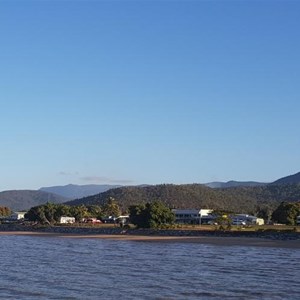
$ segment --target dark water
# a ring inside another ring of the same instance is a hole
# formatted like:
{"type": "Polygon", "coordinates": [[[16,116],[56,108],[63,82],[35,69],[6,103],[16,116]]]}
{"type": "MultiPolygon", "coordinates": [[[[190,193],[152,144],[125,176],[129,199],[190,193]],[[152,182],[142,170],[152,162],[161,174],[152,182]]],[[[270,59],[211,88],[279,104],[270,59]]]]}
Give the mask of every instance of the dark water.
{"type": "Polygon", "coordinates": [[[102,240],[98,239],[68,239],[49,237],[12,236],[0,236],[1,257],[0,284],[0,299],[7,299],[273,299],[300,299],[300,251],[296,249],[263,248],[234,246],[227,247],[189,243],[158,243],[102,240]]]}

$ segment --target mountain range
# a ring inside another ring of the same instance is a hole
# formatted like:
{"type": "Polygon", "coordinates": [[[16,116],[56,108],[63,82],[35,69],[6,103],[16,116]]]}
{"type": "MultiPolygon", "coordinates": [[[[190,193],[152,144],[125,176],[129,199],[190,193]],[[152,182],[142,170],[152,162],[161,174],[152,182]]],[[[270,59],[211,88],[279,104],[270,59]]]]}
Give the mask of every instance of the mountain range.
{"type": "Polygon", "coordinates": [[[63,186],[44,187],[38,190],[20,190],[0,192],[0,206],[5,206],[9,207],[13,210],[25,210],[30,208],[47,202],[75,204],[99,204],[104,203],[109,197],[113,197],[120,202],[121,206],[125,209],[128,205],[155,200],[162,200],[172,207],[210,207],[215,207],[221,209],[228,207],[235,209],[253,210],[259,204],[267,202],[273,205],[279,201],[289,200],[294,201],[300,200],[300,172],[293,175],[281,178],[269,184],[265,183],[251,181],[247,182],[236,181],[222,182],[215,182],[204,184],[170,185],[149,185],[125,187],[113,185],[75,185],[71,184],[63,186]]]}

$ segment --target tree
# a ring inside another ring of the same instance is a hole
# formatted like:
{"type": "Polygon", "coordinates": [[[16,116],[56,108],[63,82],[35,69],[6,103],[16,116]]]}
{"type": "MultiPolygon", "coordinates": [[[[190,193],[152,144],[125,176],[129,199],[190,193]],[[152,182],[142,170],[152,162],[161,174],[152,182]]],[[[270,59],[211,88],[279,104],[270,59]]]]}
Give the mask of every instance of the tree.
{"type": "Polygon", "coordinates": [[[59,222],[61,217],[64,216],[70,216],[70,206],[63,204],[56,204],[56,208],[54,214],[54,220],[57,222],[59,222]]]}
{"type": "Polygon", "coordinates": [[[82,220],[83,218],[88,217],[88,210],[86,206],[84,205],[80,205],[82,206],[71,206],[70,209],[70,215],[74,217],[77,222],[82,220]]]}
{"type": "Polygon", "coordinates": [[[144,205],[137,205],[129,207],[130,217],[130,221],[138,227],[141,228],[158,228],[164,225],[169,224],[173,224],[175,220],[175,216],[171,210],[163,203],[159,201],[155,201],[144,205]]]}
{"type": "Polygon", "coordinates": [[[101,219],[103,216],[103,210],[101,206],[97,205],[89,205],[88,207],[87,205],[88,215],[89,217],[94,218],[101,219]]]}
{"type": "Polygon", "coordinates": [[[43,206],[44,212],[47,223],[54,224],[56,220],[55,219],[55,215],[57,207],[57,205],[49,202],[48,202],[44,205],[43,206]]]}
{"type": "Polygon", "coordinates": [[[110,216],[117,217],[121,215],[121,211],[119,206],[117,202],[114,198],[110,197],[109,198],[106,204],[104,204],[103,209],[103,214],[106,216],[110,216]]]}
{"type": "Polygon", "coordinates": [[[268,204],[257,205],[256,213],[257,217],[262,218],[265,220],[266,224],[270,224],[269,223],[272,217],[272,213],[274,209],[268,204]]]}
{"type": "Polygon", "coordinates": [[[5,217],[10,216],[12,212],[11,211],[8,207],[0,206],[0,217],[5,217]]]}
{"type": "Polygon", "coordinates": [[[295,225],[296,223],[296,218],[300,213],[300,202],[291,203],[287,202],[282,202],[273,213],[272,216],[272,220],[276,222],[291,225],[295,225]]]}
{"type": "Polygon", "coordinates": [[[38,222],[44,224],[49,224],[49,220],[46,218],[45,214],[44,205],[40,205],[32,208],[25,214],[25,218],[29,220],[29,221],[33,221],[38,222]]]}
{"type": "Polygon", "coordinates": [[[140,205],[133,205],[129,207],[130,222],[140,228],[146,228],[150,227],[148,220],[150,217],[146,208],[146,205],[142,204],[138,204],[140,205]]]}
{"type": "Polygon", "coordinates": [[[218,229],[221,230],[231,230],[232,219],[231,218],[229,213],[225,211],[223,211],[219,210],[221,211],[214,211],[213,214],[217,216],[216,217],[214,221],[219,225],[218,229]]]}
{"type": "Polygon", "coordinates": [[[75,206],[69,206],[64,204],[60,204],[46,203],[46,204],[38,206],[31,208],[25,216],[29,220],[38,222],[44,224],[50,224],[59,223],[61,216],[70,216],[75,217],[76,221],[80,221],[84,218],[89,217],[97,217],[102,211],[100,206],[92,206],[86,207],[85,205],[75,206]]]}

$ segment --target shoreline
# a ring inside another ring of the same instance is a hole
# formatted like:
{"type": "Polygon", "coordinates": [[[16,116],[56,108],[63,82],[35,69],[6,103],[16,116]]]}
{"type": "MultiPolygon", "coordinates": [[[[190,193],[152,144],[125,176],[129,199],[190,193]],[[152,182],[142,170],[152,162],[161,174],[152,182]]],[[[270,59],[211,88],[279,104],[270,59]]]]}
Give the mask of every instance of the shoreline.
{"type": "Polygon", "coordinates": [[[89,234],[67,233],[50,232],[32,231],[0,231],[0,237],[6,235],[13,236],[11,235],[21,236],[50,237],[84,239],[103,239],[119,241],[145,242],[182,243],[193,243],[206,244],[218,246],[234,246],[257,247],[264,247],[300,249],[300,240],[283,240],[254,237],[226,236],[169,236],[141,235],[129,234],[131,235],[123,234],[89,234]]]}

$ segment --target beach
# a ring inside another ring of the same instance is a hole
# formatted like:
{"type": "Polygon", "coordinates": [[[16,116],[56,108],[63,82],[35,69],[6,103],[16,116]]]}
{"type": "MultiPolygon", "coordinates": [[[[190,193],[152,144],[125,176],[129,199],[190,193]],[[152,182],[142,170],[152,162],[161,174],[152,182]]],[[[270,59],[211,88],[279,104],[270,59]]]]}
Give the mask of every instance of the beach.
{"type": "Polygon", "coordinates": [[[300,249],[300,240],[283,240],[260,238],[251,237],[213,236],[155,236],[137,235],[115,234],[87,234],[89,235],[81,234],[57,233],[34,231],[1,231],[0,235],[32,236],[39,237],[47,237],[49,238],[53,237],[79,239],[107,239],[121,241],[144,242],[183,243],[190,243],[209,244],[219,246],[234,246],[257,247],[272,247],[287,248],[300,249]]]}

